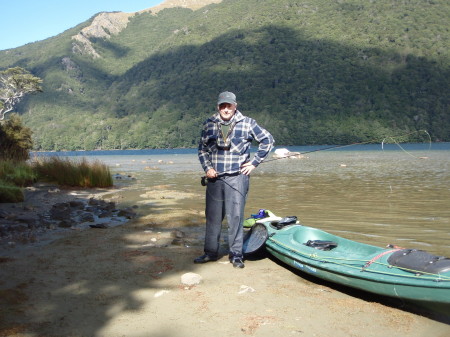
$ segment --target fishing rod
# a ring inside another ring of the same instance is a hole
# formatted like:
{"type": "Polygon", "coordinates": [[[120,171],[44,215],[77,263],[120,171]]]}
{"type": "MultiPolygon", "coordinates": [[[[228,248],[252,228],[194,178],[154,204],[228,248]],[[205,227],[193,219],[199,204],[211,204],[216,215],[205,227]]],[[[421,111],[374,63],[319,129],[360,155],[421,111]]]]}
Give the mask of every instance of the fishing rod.
{"type": "MultiPolygon", "coordinates": [[[[384,144],[386,139],[392,139],[395,144],[404,152],[409,155],[415,158],[421,159],[428,158],[426,157],[418,157],[413,155],[404,149],[394,137],[389,136],[389,137],[384,138],[381,144],[382,150],[384,150],[384,144]]],[[[429,139],[429,146],[428,150],[432,149],[431,148],[431,144],[432,142],[430,134],[426,131],[428,130],[419,130],[416,132],[425,132],[429,139]]],[[[407,133],[406,135],[408,135],[407,133]]]]}
{"type": "MultiPolygon", "coordinates": [[[[377,140],[371,140],[364,142],[358,142],[349,144],[341,145],[336,145],[323,148],[316,149],[303,152],[297,152],[293,154],[270,159],[262,162],[261,164],[277,160],[284,159],[292,157],[297,157],[300,155],[302,155],[322,151],[330,150],[340,148],[348,147],[356,145],[370,144],[374,144],[378,142],[377,140]]],[[[390,136],[383,138],[381,145],[382,150],[384,150],[384,145],[388,139],[391,139],[401,150],[410,155],[416,158],[423,158],[421,157],[417,157],[411,154],[402,147],[396,139],[397,138],[404,137],[414,133],[424,132],[428,136],[429,142],[429,150],[431,147],[431,137],[429,133],[425,130],[418,130],[401,135],[396,137],[390,136]]]]}
{"type": "Polygon", "coordinates": [[[261,164],[269,162],[292,157],[297,157],[300,155],[302,155],[316,152],[323,151],[340,148],[347,147],[355,145],[359,145],[366,144],[365,142],[360,142],[362,143],[355,143],[343,145],[336,145],[323,148],[316,149],[303,152],[295,152],[294,154],[282,156],[280,157],[274,158],[261,162],[261,164]]]}
{"type": "MultiPolygon", "coordinates": [[[[379,139],[374,139],[364,142],[357,142],[349,144],[339,145],[335,145],[302,152],[296,152],[295,154],[283,156],[266,160],[260,163],[260,165],[266,163],[278,160],[285,159],[292,157],[297,157],[301,155],[334,149],[366,144],[371,144],[378,143],[379,139]]],[[[397,138],[404,137],[416,133],[424,132],[428,136],[429,142],[429,148],[431,148],[431,137],[429,133],[425,130],[418,130],[412,132],[406,133],[396,137],[390,136],[383,138],[381,145],[383,151],[384,149],[384,144],[387,139],[391,139],[401,150],[410,155],[416,158],[424,158],[422,157],[417,157],[411,154],[402,147],[396,139],[397,138]]],[[[206,186],[208,179],[205,175],[201,179],[201,185],[206,186]]]]}
{"type": "MultiPolygon", "coordinates": [[[[285,159],[292,157],[297,157],[300,155],[322,151],[338,148],[348,147],[349,146],[365,144],[366,143],[351,143],[353,144],[340,145],[336,145],[324,148],[317,149],[303,152],[295,152],[297,153],[291,155],[287,155],[280,157],[270,159],[262,161],[260,164],[266,163],[278,160],[285,159]]],[[[206,176],[202,176],[201,179],[201,184],[202,186],[206,186],[208,179],[206,176]]]]}

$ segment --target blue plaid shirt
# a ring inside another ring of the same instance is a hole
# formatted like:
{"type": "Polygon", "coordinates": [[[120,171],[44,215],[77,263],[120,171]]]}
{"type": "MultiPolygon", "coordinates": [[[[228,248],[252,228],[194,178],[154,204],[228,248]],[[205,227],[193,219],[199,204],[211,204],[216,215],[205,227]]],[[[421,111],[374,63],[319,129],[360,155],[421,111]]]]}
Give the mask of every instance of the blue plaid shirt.
{"type": "Polygon", "coordinates": [[[219,175],[228,174],[233,174],[239,172],[242,165],[250,161],[250,149],[252,141],[256,140],[259,144],[258,150],[250,163],[256,167],[266,158],[273,147],[274,140],[271,134],[266,130],[258,125],[254,119],[244,116],[237,109],[233,117],[228,138],[222,134],[220,124],[223,123],[218,112],[204,122],[198,149],[198,154],[201,165],[205,172],[212,168],[216,170],[219,175]]]}

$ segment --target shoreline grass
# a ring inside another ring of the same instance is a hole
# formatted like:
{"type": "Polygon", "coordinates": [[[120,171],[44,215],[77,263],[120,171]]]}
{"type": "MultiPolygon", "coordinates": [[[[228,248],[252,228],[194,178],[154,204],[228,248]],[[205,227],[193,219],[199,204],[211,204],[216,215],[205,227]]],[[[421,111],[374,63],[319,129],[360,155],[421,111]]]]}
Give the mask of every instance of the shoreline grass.
{"type": "Polygon", "coordinates": [[[67,158],[55,157],[37,157],[31,162],[31,166],[36,173],[39,180],[54,182],[62,186],[79,187],[91,188],[96,187],[111,187],[113,183],[112,177],[108,166],[98,161],[88,162],[84,157],[80,160],[75,160],[67,158]]]}
{"type": "Polygon", "coordinates": [[[0,203],[14,202],[20,202],[24,200],[24,196],[22,190],[23,187],[29,186],[38,181],[43,181],[55,183],[61,186],[89,188],[107,188],[113,186],[113,180],[108,166],[99,161],[90,162],[84,158],[80,160],[73,160],[68,158],[54,157],[36,157],[29,162],[5,160],[0,161],[0,203]]]}

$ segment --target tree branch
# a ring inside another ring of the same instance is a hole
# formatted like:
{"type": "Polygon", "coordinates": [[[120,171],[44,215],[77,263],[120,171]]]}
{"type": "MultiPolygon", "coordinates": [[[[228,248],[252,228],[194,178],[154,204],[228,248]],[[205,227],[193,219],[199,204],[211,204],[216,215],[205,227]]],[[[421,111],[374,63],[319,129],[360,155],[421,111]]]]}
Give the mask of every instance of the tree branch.
{"type": "Polygon", "coordinates": [[[0,73],[0,120],[4,120],[6,114],[14,109],[15,106],[28,94],[42,91],[42,87],[40,85],[43,81],[38,77],[34,77],[31,73],[24,69],[19,67],[14,67],[1,72],[0,73]]]}

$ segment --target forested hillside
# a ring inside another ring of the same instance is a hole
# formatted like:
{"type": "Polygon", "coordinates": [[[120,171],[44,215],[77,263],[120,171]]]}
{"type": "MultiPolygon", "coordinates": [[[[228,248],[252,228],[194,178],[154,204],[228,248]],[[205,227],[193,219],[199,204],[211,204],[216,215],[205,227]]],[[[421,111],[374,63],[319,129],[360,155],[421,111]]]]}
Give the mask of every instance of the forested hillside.
{"type": "Polygon", "coordinates": [[[237,94],[240,111],[254,118],[273,133],[278,145],[337,144],[381,140],[388,136],[403,135],[415,130],[427,130],[435,141],[450,141],[450,38],[448,18],[450,2],[443,0],[304,0],[226,0],[195,10],[180,8],[165,9],[156,13],[144,12],[130,16],[126,28],[115,34],[103,27],[106,37],[89,37],[90,44],[97,56],[71,38],[93,22],[86,22],[55,37],[18,48],[0,52],[0,69],[16,66],[25,68],[43,79],[44,92],[27,98],[18,108],[26,125],[33,129],[36,150],[57,150],[192,147],[196,146],[202,121],[213,112],[219,91],[230,90],[237,94]]]}

